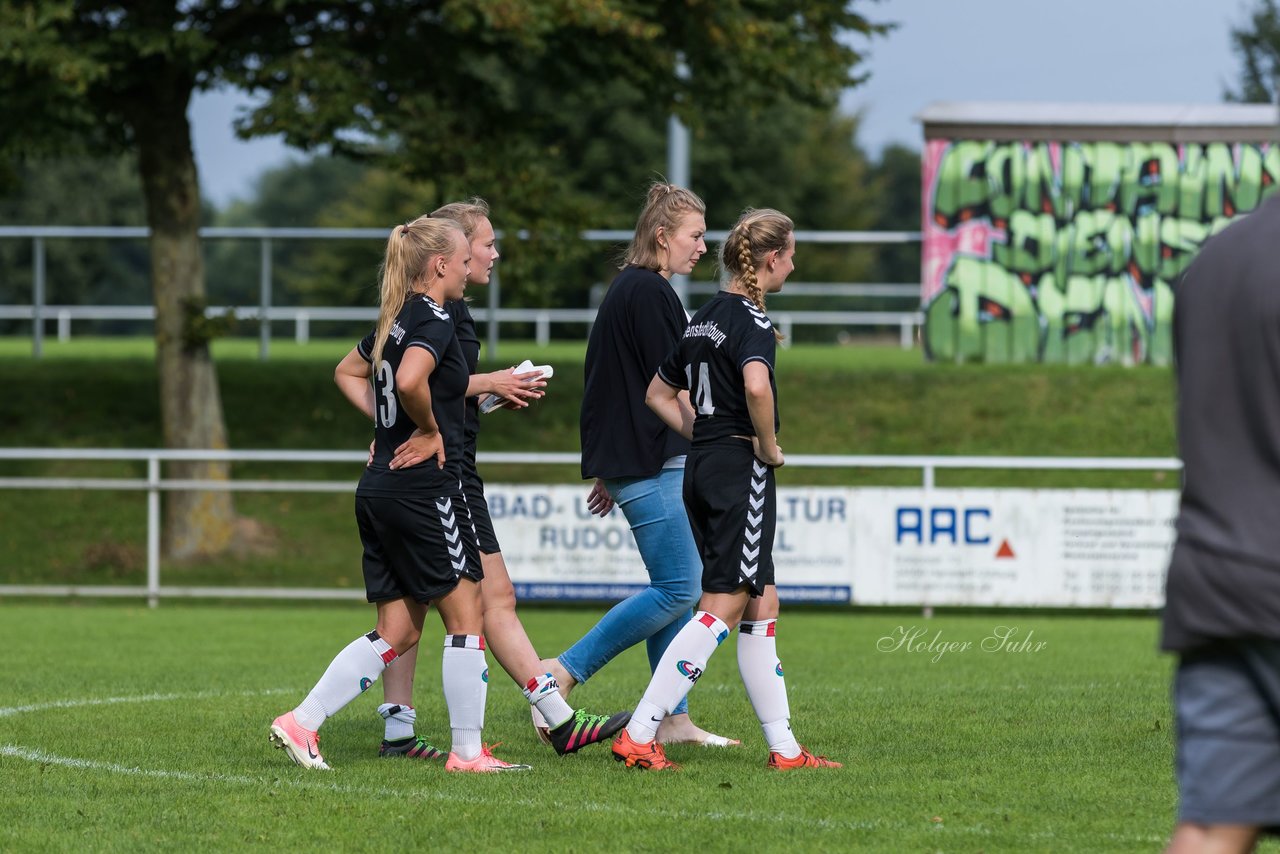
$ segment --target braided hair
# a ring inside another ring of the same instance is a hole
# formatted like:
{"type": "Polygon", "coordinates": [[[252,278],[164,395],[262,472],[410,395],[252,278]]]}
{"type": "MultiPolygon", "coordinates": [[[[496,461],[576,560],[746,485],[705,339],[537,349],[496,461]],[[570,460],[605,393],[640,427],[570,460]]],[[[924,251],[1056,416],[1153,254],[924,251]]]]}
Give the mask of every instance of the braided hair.
{"type": "MultiPolygon", "coordinates": [[[[769,252],[786,250],[790,236],[794,231],[794,224],[791,219],[777,210],[747,208],[732,228],[721,249],[720,265],[730,282],[736,282],[762,313],[766,311],[764,293],[758,282],[756,270],[769,252]]],[[[775,336],[781,341],[782,335],[775,328],[775,336]]]]}

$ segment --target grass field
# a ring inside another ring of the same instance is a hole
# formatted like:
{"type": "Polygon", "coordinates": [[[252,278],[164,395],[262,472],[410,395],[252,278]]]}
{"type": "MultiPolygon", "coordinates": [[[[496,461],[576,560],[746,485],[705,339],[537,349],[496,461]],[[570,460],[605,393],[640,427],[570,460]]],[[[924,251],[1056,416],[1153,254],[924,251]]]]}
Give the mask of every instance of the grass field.
{"type": "MultiPolygon", "coordinates": [[[[155,611],[132,604],[0,599],[0,851],[209,849],[667,851],[1156,851],[1172,826],[1175,799],[1168,697],[1169,660],[1157,653],[1154,616],[946,612],[927,620],[905,611],[795,609],[784,613],[779,638],[797,734],[809,747],[845,762],[844,769],[782,776],[764,770],[765,750],[726,643],[691,697],[697,720],[747,742],[737,750],[672,749],[686,770],[670,776],[626,772],[599,747],[559,760],[532,737],[526,703],[493,662],[486,739],[503,742],[498,754],[536,766],[527,776],[448,776],[439,766],[378,760],[377,687],[325,726],[323,746],[334,773],[304,772],[266,744],[269,720],[299,701],[338,649],[371,626],[372,610],[361,604],[289,605],[169,601],[155,611]],[[1001,625],[1045,646],[1035,651],[983,650],[1001,625]],[[969,643],[944,654],[894,645],[917,629],[915,644],[969,643]]],[[[915,350],[796,346],[779,355],[784,445],[789,453],[1172,456],[1172,382],[1166,369],[927,365],[915,350]]],[[[161,444],[155,372],[148,340],[47,342],[44,360],[31,360],[29,340],[0,338],[0,445],[152,448],[161,444]]],[[[0,490],[0,583],[142,583],[145,512],[140,493],[0,490]]],[[[332,388],[331,369],[351,342],[273,343],[270,362],[257,360],[256,341],[239,339],[215,347],[231,443],[236,448],[358,449],[368,429],[332,388]]],[[[264,540],[243,555],[164,569],[167,584],[360,586],[349,495],[239,495],[237,512],[263,523],[264,540]]],[[[480,450],[576,450],[582,345],[534,346],[504,341],[502,365],[526,357],[558,366],[553,393],[529,412],[486,420],[480,450]]],[[[631,650],[574,694],[575,701],[597,712],[634,706],[648,679],[642,650],[631,650]]],[[[1160,473],[941,474],[940,484],[1171,487],[1160,473]]],[[[522,611],[531,636],[544,655],[557,653],[594,623],[598,610],[538,607],[522,611]]],[[[426,734],[447,733],[431,621],[417,697],[426,734]]],[[[0,465],[4,475],[140,476],[137,465],[22,462],[0,465]]],[[[787,469],[782,483],[918,483],[918,473],[787,469]]],[[[243,465],[236,477],[357,477],[331,467],[243,465]]],[[[494,467],[487,479],[577,482],[576,468],[494,467]]]]}
{"type": "MultiPolygon", "coordinates": [[[[644,851],[1154,851],[1163,846],[1175,809],[1168,699],[1169,661],[1155,653],[1157,621],[1146,617],[1088,618],[1037,614],[945,615],[926,620],[913,613],[786,611],[779,625],[779,650],[787,673],[794,727],[803,744],[845,762],[845,768],[780,775],[766,771],[764,744],[738,678],[731,639],[716,655],[690,698],[697,720],[744,740],[743,749],[672,748],[670,755],[686,767],[675,776],[626,771],[597,746],[561,760],[534,740],[526,702],[492,659],[485,740],[502,742],[498,755],[535,765],[527,775],[447,775],[438,764],[377,759],[379,685],[331,720],[321,733],[332,774],[298,769],[266,742],[269,720],[299,701],[338,649],[370,625],[372,610],[363,605],[283,606],[164,605],[161,609],[10,602],[0,604],[0,792],[0,851],[208,849],[644,851]],[[981,644],[1001,626],[1017,627],[1017,637],[1045,645],[1037,651],[984,651],[981,644]],[[914,628],[925,630],[916,643],[970,642],[973,647],[944,654],[891,647],[914,628]]],[[[596,711],[631,707],[648,681],[642,650],[633,648],[573,694],[575,701],[596,711]]],[[[534,609],[524,615],[530,635],[544,653],[558,652],[595,621],[595,611],[534,609]]],[[[445,735],[436,640],[424,648],[419,677],[420,732],[445,735]]]]}

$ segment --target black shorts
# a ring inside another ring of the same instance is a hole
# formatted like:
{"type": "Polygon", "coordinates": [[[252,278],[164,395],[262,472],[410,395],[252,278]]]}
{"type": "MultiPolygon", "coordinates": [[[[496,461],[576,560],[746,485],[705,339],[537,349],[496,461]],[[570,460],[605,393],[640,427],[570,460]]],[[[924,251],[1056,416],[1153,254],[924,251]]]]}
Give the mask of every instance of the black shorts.
{"type": "Polygon", "coordinates": [[[484,484],[473,464],[463,462],[461,479],[463,491],[474,527],[474,531],[480,551],[485,554],[497,554],[501,551],[493,526],[484,492],[484,484]]]}
{"type": "Polygon", "coordinates": [[[1177,732],[1176,767],[1180,799],[1178,821],[1200,824],[1233,824],[1257,826],[1274,835],[1280,828],[1280,641],[1256,639],[1218,642],[1214,645],[1182,654],[1174,680],[1174,703],[1177,732]]]}
{"type": "Polygon", "coordinates": [[[373,603],[408,597],[423,604],[447,595],[463,576],[479,582],[483,577],[474,531],[465,499],[459,493],[451,496],[433,497],[398,497],[356,496],[355,513],[364,550],[362,564],[368,602],[373,603]]]}
{"type": "Polygon", "coordinates": [[[683,495],[692,531],[703,565],[702,588],[705,592],[730,593],[748,584],[752,597],[762,595],[764,588],[775,583],[772,553],[776,523],[776,485],[774,471],[756,459],[750,441],[731,438],[692,446],[688,455],[684,474],[683,495]]]}

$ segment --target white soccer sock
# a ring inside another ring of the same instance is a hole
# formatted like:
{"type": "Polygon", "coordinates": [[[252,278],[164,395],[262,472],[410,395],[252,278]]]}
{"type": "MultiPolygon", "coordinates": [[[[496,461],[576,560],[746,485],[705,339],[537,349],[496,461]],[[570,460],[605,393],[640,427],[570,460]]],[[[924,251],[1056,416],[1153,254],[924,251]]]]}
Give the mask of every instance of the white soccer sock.
{"type": "Polygon", "coordinates": [[[704,611],[698,611],[671,641],[654,671],[652,678],[627,727],[627,731],[633,740],[640,743],[653,742],[661,720],[672,711],[689,692],[706,667],[708,660],[728,634],[728,628],[720,619],[704,611]]]}
{"type": "Polygon", "coordinates": [[[409,706],[384,703],[378,707],[378,711],[385,721],[385,740],[391,742],[398,741],[415,736],[416,708],[409,706]]]}
{"type": "Polygon", "coordinates": [[[298,724],[308,730],[318,730],[325,720],[330,717],[373,684],[398,654],[374,631],[351,642],[334,658],[322,676],[304,700],[293,712],[298,724]]]}
{"type": "Polygon", "coordinates": [[[776,619],[740,622],[737,652],[740,673],[750,701],[756,713],[771,751],[779,753],[787,759],[800,755],[801,749],[792,732],[789,723],[790,714],[783,671],[776,652],[776,619]]]}
{"type": "Polygon", "coordinates": [[[469,761],[479,756],[482,748],[481,738],[487,696],[488,674],[483,637],[478,635],[445,635],[442,665],[442,677],[444,694],[450,717],[452,732],[452,752],[462,760],[469,761]]]}
{"type": "Polygon", "coordinates": [[[548,726],[553,729],[568,721],[573,715],[573,710],[559,693],[557,681],[550,672],[542,675],[531,678],[522,690],[527,699],[542,715],[548,726]]]}

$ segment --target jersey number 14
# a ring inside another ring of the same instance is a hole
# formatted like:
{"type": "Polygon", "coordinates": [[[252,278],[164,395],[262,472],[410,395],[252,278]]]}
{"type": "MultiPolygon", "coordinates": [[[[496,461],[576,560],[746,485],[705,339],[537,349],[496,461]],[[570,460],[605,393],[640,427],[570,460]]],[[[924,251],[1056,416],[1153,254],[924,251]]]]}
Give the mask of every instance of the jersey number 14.
{"type": "Polygon", "coordinates": [[[696,384],[695,380],[695,364],[686,364],[686,376],[697,414],[710,416],[714,415],[715,409],[712,397],[709,365],[705,362],[701,362],[696,367],[696,384]]]}

